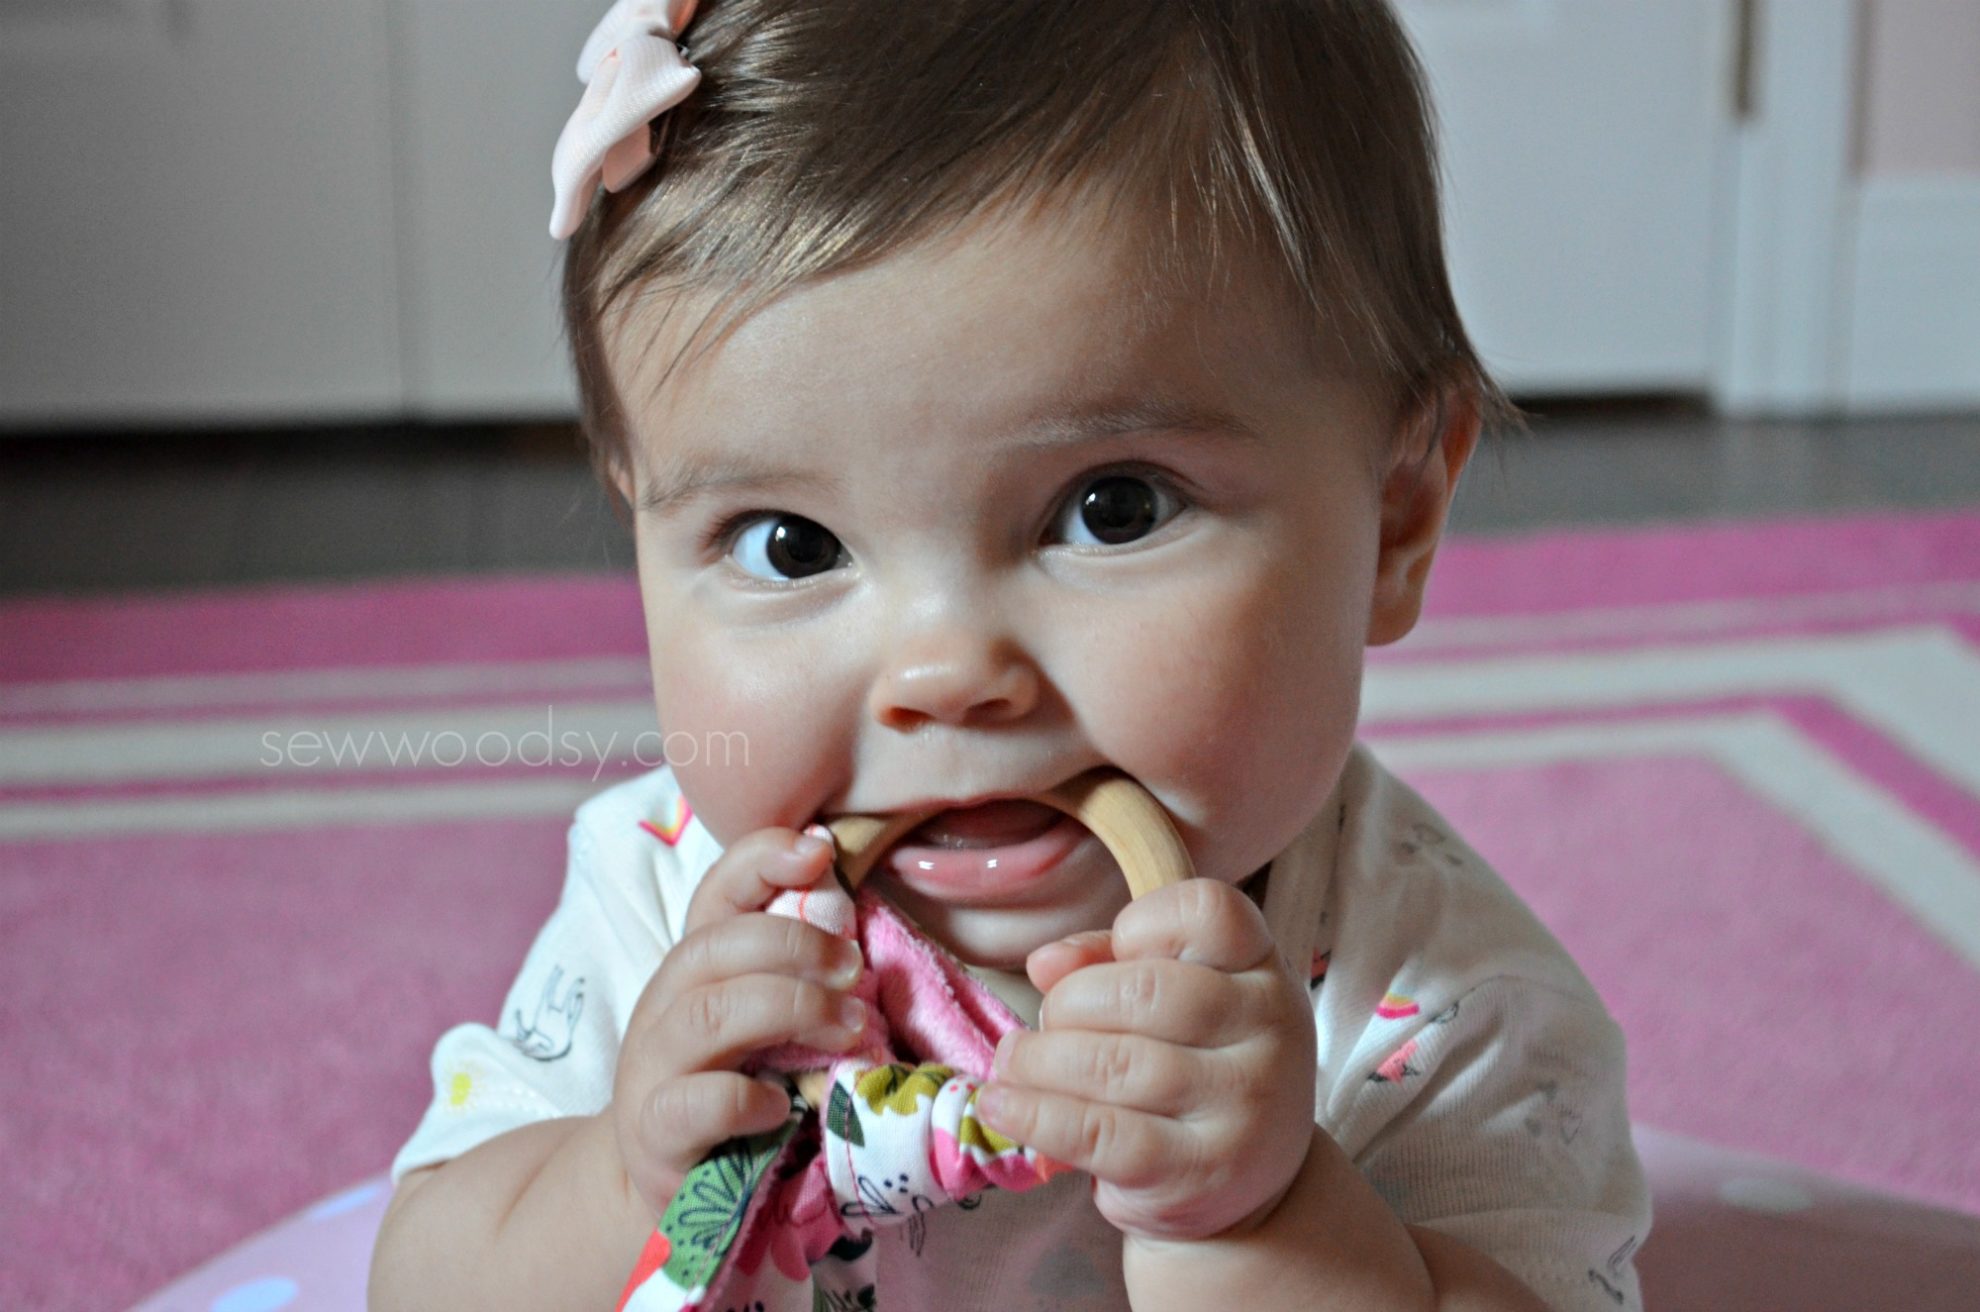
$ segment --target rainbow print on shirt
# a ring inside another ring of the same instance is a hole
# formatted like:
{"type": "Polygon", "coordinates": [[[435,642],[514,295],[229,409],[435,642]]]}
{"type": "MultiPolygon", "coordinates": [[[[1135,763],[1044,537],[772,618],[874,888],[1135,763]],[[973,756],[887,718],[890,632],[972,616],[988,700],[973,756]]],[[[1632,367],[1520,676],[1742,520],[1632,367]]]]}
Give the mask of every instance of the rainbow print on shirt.
{"type": "Polygon", "coordinates": [[[677,845],[692,815],[684,794],[677,793],[674,797],[669,815],[657,823],[652,820],[643,819],[638,822],[640,828],[672,847],[677,845]]]}
{"type": "Polygon", "coordinates": [[[1389,1020],[1404,1019],[1418,1014],[1419,1007],[1415,999],[1389,991],[1375,1008],[1378,1017],[1389,1020]]]}

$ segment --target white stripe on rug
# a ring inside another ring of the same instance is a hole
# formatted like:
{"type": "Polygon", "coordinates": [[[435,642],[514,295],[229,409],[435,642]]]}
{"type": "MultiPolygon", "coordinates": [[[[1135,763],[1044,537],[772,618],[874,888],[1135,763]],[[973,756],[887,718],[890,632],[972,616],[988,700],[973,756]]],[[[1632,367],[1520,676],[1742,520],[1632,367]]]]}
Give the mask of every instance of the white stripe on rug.
{"type": "MultiPolygon", "coordinates": [[[[438,708],[417,711],[266,714],[235,719],[101,724],[12,731],[0,736],[0,787],[269,776],[272,771],[325,774],[342,771],[499,766],[507,763],[587,765],[613,761],[620,753],[637,753],[637,764],[662,764],[651,699],[516,706],[512,704],[438,708]],[[534,757],[550,752],[549,763],[517,757],[519,751],[534,757]]],[[[667,758],[681,763],[686,744],[667,758]]]]}
{"type": "Polygon", "coordinates": [[[574,686],[640,690],[650,686],[650,670],[643,660],[629,656],[561,660],[330,668],[209,675],[86,679],[0,685],[0,715],[14,716],[116,710],[175,710],[248,704],[311,703],[357,699],[384,701],[574,686]]]}
{"type": "Polygon", "coordinates": [[[488,780],[412,787],[322,788],[206,794],[188,798],[166,797],[0,805],[0,841],[90,838],[139,833],[193,833],[221,835],[279,828],[402,822],[433,822],[541,817],[568,819],[580,803],[607,785],[569,776],[547,776],[535,779],[488,780]]]}
{"type": "Polygon", "coordinates": [[[1380,759],[1404,778],[1418,770],[1495,768],[1654,755],[1706,754],[1758,795],[1766,798],[1889,895],[1926,930],[1980,968],[1980,868],[1965,848],[1778,716],[1766,711],[1745,711],[1658,721],[1564,726],[1374,740],[1373,749],[1380,759]]]}
{"type": "MultiPolygon", "coordinates": [[[[1823,694],[1888,734],[1967,791],[1980,795],[1980,658],[1953,633],[1929,627],[1648,649],[1385,666],[1369,671],[1363,699],[1363,726],[1443,717],[1569,711],[1679,703],[1710,697],[1790,692],[1823,694]]],[[[607,762],[645,742],[637,763],[653,765],[704,749],[700,743],[661,741],[653,728],[651,702],[643,698],[570,704],[465,706],[418,711],[272,714],[193,722],[90,724],[14,730],[0,735],[0,787],[267,776],[269,769],[391,769],[434,764],[432,748],[444,738],[450,755],[489,741],[477,763],[495,765],[496,748],[537,734],[573,754],[556,758],[567,765],[607,762]],[[290,748],[299,732],[314,734],[337,747],[340,761],[321,751],[313,765],[298,765],[290,748]]],[[[719,746],[737,751],[733,737],[719,746]]]]}
{"type": "MultiPolygon", "coordinates": [[[[1436,769],[1474,770],[1656,755],[1706,755],[1797,820],[1960,955],[1980,968],[1980,869],[1962,847],[1778,717],[1761,710],[1667,720],[1374,738],[1375,753],[1401,776],[1436,769]]],[[[217,795],[0,804],[0,841],[90,838],[124,833],[173,832],[225,833],[346,823],[433,822],[534,816],[561,819],[605,785],[567,776],[407,786],[268,790],[217,795]]]]}
{"type": "Polygon", "coordinates": [[[1980,796],[1980,657],[1957,635],[1930,625],[1915,628],[1737,643],[1393,666],[1370,671],[1363,699],[1363,725],[1468,715],[1517,714],[1676,704],[1708,698],[1771,693],[1812,693],[1827,697],[1893,738],[1964,789],[1980,796]]]}
{"type": "Polygon", "coordinates": [[[1538,614],[1426,617],[1403,643],[1412,650],[1526,645],[1553,641],[1610,638],[1638,639],[1759,629],[1778,624],[1916,619],[1920,614],[1980,613],[1980,583],[1964,580],[1816,594],[1631,605],[1608,608],[1585,608],[1538,614]]]}

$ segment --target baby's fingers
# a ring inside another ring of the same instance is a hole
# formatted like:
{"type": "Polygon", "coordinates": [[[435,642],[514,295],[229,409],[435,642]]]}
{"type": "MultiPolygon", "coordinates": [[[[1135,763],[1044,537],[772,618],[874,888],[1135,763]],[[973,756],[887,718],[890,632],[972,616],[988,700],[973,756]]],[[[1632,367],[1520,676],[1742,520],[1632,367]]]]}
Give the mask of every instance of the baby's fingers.
{"type": "Polygon", "coordinates": [[[1113,924],[1112,948],[1115,959],[1122,961],[1155,958],[1173,959],[1231,973],[1247,971],[1270,959],[1275,946],[1260,909],[1238,889],[1215,880],[1196,878],[1158,890],[1127,905],[1113,924]]]}
{"type": "Polygon", "coordinates": [[[1059,1162],[1086,1171],[1105,1182],[1127,1189],[1147,1188],[1193,1166],[1194,1143],[1179,1122],[1147,1113],[1026,1086],[993,1082],[978,1094],[977,1115],[990,1128],[1059,1162]]]}
{"type": "Polygon", "coordinates": [[[1110,930],[1094,930],[1074,934],[1035,949],[1026,959],[1026,972],[1033,985],[1041,994],[1048,993],[1067,975],[1080,968],[1113,960],[1110,930]]]}
{"type": "Polygon", "coordinates": [[[1243,981],[1217,971],[1172,960],[1156,959],[1098,964],[1069,973],[1044,997],[1039,1024],[1043,1031],[1085,1031],[1128,1034],[1196,1048],[1218,1048],[1238,1041],[1257,1029],[1260,1022],[1243,981]]]}
{"type": "Polygon", "coordinates": [[[1199,1053],[1131,1034],[1011,1031],[997,1046],[993,1067],[994,1078],[1038,1091],[1059,1093],[1161,1116],[1179,1116],[1218,1100],[1216,1062],[1199,1053]]]}
{"type": "Polygon", "coordinates": [[[777,973],[806,978],[838,988],[849,988],[855,983],[863,960],[857,944],[788,916],[751,913],[722,921],[687,936],[666,955],[656,976],[655,987],[668,997],[729,978],[758,973],[777,973]]]}
{"type": "Polygon", "coordinates": [[[655,1046],[662,1050],[666,1074],[734,1067],[747,1053],[793,1041],[834,1052],[851,1047],[865,1028],[866,1006],[856,997],[810,981],[779,974],[751,974],[683,991],[669,1003],[656,1026],[655,1046]]]}
{"type": "Polygon", "coordinates": [[[621,1152],[635,1187],[656,1213],[662,1212],[685,1176],[714,1146],[730,1138],[765,1132],[783,1123],[791,1107],[786,1091],[769,1083],[732,1072],[698,1072],[663,1081],[620,1122],[621,1152]]]}
{"type": "Polygon", "coordinates": [[[768,828],[749,833],[736,841],[708,868],[691,900],[686,917],[685,934],[722,919],[762,909],[782,890],[808,887],[831,869],[835,849],[828,829],[814,824],[801,833],[785,828],[768,828]]]}

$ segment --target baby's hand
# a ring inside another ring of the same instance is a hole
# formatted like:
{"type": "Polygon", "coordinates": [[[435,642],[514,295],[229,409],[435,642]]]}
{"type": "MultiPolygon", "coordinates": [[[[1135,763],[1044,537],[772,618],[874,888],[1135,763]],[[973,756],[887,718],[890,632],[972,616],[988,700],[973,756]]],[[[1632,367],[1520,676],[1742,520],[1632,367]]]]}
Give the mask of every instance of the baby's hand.
{"type": "Polygon", "coordinates": [[[861,962],[856,945],[794,918],[764,914],[760,910],[783,889],[808,887],[831,867],[832,844],[782,827],[757,831],[733,843],[708,870],[689,905],[685,932],[643,991],[631,1015],[616,1072],[611,1116],[629,1180],[658,1218],[688,1172],[717,1142],[772,1129],[786,1118],[791,1104],[783,1089],[739,1073],[741,1062],[754,1051],[790,1041],[833,1052],[854,1046],[864,1026],[864,1007],[847,990],[857,978],[861,962]]]}
{"type": "Polygon", "coordinates": [[[979,1098],[978,1115],[999,1132],[1095,1176],[1095,1203],[1108,1221],[1131,1237],[1174,1240],[1204,1239],[1263,1217],[1283,1198],[1303,1162],[1313,1134],[1315,1039],[1309,999],[1282,964],[1259,911],[1241,892],[1221,882],[1193,879],[1143,897],[1122,910],[1110,931],[1077,935],[1034,951],[1026,969],[1045,996],[1039,1031],[1010,1033],[997,1049],[993,1080],[979,1098]]]}

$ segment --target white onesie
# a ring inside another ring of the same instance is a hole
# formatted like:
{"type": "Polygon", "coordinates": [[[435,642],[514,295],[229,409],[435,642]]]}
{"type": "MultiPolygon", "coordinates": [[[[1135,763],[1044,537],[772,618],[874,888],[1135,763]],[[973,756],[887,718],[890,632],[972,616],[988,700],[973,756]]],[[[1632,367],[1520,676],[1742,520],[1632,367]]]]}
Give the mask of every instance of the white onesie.
{"type": "MultiPolygon", "coordinates": [[[[1319,1053],[1315,1116],[1402,1220],[1449,1234],[1493,1256],[1557,1309],[1640,1309],[1633,1256],[1650,1229],[1649,1193],[1629,1135],[1623,1037],[1580,969],[1512,891],[1422,798],[1356,744],[1332,805],[1274,863],[1275,872],[1326,826],[1338,829],[1316,937],[1311,990],[1319,1053]]],[[[500,1133],[542,1119],[600,1112],[609,1102],[617,1054],[633,1004],[682,928],[694,885],[723,849],[694,817],[667,766],[618,784],[582,805],[570,830],[568,871],[561,901],[532,946],[494,1027],[468,1022],[441,1035],[432,1058],[435,1099],[392,1165],[392,1177],[454,1157],[500,1133]]],[[[977,1209],[937,1208],[918,1246],[900,1229],[878,1231],[873,1246],[877,1289],[820,1292],[827,1305],[892,1311],[1126,1308],[1117,1235],[1092,1207],[1087,1180],[1073,1173],[1024,1194],[987,1193],[977,1209]]]]}

